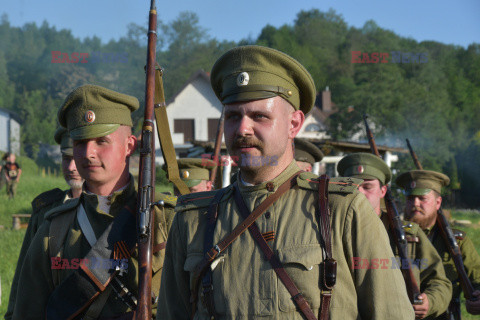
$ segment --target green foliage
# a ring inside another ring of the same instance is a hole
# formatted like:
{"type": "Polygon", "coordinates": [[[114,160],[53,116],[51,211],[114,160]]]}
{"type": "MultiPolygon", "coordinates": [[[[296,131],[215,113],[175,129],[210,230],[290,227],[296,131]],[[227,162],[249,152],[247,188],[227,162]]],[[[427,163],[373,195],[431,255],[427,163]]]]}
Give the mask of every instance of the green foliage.
{"type": "MultiPolygon", "coordinates": [[[[463,205],[480,206],[479,186],[480,148],[475,136],[480,118],[480,44],[474,43],[465,48],[431,41],[418,42],[410,38],[403,38],[392,31],[383,29],[370,19],[360,28],[350,27],[342,16],[331,10],[327,12],[313,9],[299,12],[294,22],[277,28],[266,24],[257,39],[247,38],[237,44],[259,44],[275,48],[294,56],[310,71],[320,92],[328,85],[338,111],[329,118],[330,135],[339,140],[348,140],[363,130],[362,115],[368,113],[378,143],[405,148],[405,137],[410,139],[425,169],[444,171],[453,178],[452,189],[460,188],[460,197],[463,205]],[[392,51],[427,53],[427,63],[352,63],[352,51],[389,53],[391,62],[392,51]]],[[[0,21],[0,107],[15,111],[23,118],[21,141],[24,154],[38,162],[39,143],[51,144],[56,124],[56,113],[66,94],[75,87],[85,83],[94,83],[138,97],[142,106],[134,115],[134,127],[138,129],[143,113],[145,76],[144,69],[147,39],[146,23],[129,24],[127,34],[119,40],[102,43],[98,37],[76,39],[69,30],[57,30],[46,22],[39,26],[31,22],[21,27],[12,27],[5,14],[0,21]],[[75,52],[127,53],[127,63],[52,63],[51,51],[61,51],[70,55],[75,52]]],[[[197,15],[191,12],[183,12],[173,21],[158,21],[157,60],[164,69],[165,96],[169,102],[194,72],[200,69],[209,71],[217,58],[237,43],[213,39],[201,25],[197,15]]],[[[413,165],[405,154],[395,169],[402,171],[412,169],[413,165]]]]}

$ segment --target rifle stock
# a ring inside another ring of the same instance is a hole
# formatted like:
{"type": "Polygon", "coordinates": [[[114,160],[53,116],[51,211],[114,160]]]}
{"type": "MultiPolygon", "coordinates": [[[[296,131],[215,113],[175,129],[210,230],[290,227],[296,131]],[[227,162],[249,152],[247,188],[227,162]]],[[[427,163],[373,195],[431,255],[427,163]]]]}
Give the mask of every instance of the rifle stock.
{"type": "Polygon", "coordinates": [[[154,125],[155,60],[156,52],[156,29],[157,15],[155,5],[155,0],[151,0],[149,15],[149,22],[147,54],[146,75],[145,107],[144,120],[142,127],[142,133],[140,151],[140,164],[139,171],[137,211],[138,243],[138,262],[139,266],[138,285],[138,302],[135,315],[135,319],[139,320],[152,319],[152,297],[151,292],[152,270],[152,244],[154,220],[152,201],[154,198],[155,174],[155,159],[154,155],[155,145],[155,141],[153,133],[154,125]]]}
{"type": "MultiPolygon", "coordinates": [[[[467,275],[464,267],[463,260],[460,249],[456,241],[455,237],[451,228],[445,216],[441,207],[440,207],[437,213],[436,223],[438,224],[442,237],[452,258],[459,277],[459,281],[463,291],[466,299],[472,299],[472,295],[474,290],[470,280],[467,275]]],[[[408,139],[406,139],[407,144],[411,155],[417,169],[424,170],[416,155],[408,139]]]]}
{"type": "MultiPolygon", "coordinates": [[[[423,304],[422,300],[417,297],[420,295],[419,287],[413,273],[411,264],[407,252],[407,242],[401,219],[397,209],[389,186],[387,184],[387,191],[385,197],[385,202],[387,210],[387,216],[390,222],[390,226],[394,232],[394,243],[398,250],[399,255],[401,259],[401,267],[410,300],[412,304],[423,304]]],[[[376,145],[373,134],[369,127],[367,120],[367,115],[364,115],[364,121],[369,143],[372,153],[381,158],[381,156],[376,145]]]]}

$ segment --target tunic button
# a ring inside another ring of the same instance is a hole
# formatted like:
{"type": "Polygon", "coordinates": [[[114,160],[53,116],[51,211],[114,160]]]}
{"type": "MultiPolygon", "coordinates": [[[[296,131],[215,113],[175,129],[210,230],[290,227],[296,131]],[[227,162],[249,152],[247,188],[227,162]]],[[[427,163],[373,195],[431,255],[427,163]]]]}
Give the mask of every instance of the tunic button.
{"type": "Polygon", "coordinates": [[[265,215],[265,216],[268,220],[269,218],[270,220],[271,214],[270,212],[266,212],[265,215]]]}
{"type": "Polygon", "coordinates": [[[266,189],[270,192],[273,192],[275,188],[274,184],[272,182],[268,182],[266,185],[266,189]]]}
{"type": "Polygon", "coordinates": [[[310,271],[313,269],[313,265],[307,268],[309,272],[310,271]]]}

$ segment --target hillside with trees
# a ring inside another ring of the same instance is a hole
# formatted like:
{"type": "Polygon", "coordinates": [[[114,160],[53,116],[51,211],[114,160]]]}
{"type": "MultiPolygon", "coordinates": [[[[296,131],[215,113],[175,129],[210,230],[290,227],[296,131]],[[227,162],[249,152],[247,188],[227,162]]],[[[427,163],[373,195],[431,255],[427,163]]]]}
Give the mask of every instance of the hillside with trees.
{"type": "MultiPolygon", "coordinates": [[[[339,140],[348,140],[351,135],[359,130],[363,113],[368,113],[375,124],[377,143],[405,148],[405,137],[410,139],[426,169],[443,171],[452,178],[452,189],[458,189],[464,206],[480,206],[480,44],[474,43],[465,48],[431,41],[418,42],[410,38],[404,38],[369,21],[361,28],[352,27],[333,10],[326,12],[311,10],[299,12],[295,21],[277,28],[269,25],[264,27],[257,39],[245,39],[238,43],[214,39],[201,27],[197,16],[191,12],[183,12],[172,22],[159,21],[159,35],[157,60],[165,69],[164,81],[167,99],[175,94],[197,69],[210,70],[215,60],[227,49],[240,44],[259,44],[275,48],[294,56],[311,72],[318,90],[329,87],[339,111],[329,119],[332,137],[339,140]],[[388,63],[352,63],[352,54],[355,50],[364,53],[389,53],[388,63]],[[427,60],[392,63],[397,52],[412,54],[422,54],[427,60]]],[[[81,39],[74,37],[69,30],[57,30],[46,22],[39,26],[31,22],[21,27],[12,27],[4,14],[0,23],[0,107],[14,111],[23,119],[21,141],[24,155],[37,161],[40,143],[53,144],[53,135],[56,125],[56,113],[67,93],[76,86],[86,83],[93,83],[136,96],[143,106],[145,76],[143,71],[146,53],[146,28],[142,25],[130,24],[126,35],[118,40],[104,43],[97,37],[81,39]],[[52,51],[69,53],[110,54],[121,54],[123,59],[102,59],[85,63],[52,63],[52,51]]],[[[406,154],[397,165],[400,171],[414,168],[411,161],[406,154]]],[[[142,114],[141,110],[134,115],[137,125],[142,114]]]]}

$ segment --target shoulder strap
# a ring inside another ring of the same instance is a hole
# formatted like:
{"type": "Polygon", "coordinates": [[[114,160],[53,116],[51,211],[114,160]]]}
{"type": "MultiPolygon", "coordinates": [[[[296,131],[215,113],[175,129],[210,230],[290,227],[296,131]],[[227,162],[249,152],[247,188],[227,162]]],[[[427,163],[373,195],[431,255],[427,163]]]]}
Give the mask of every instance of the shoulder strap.
{"type": "MultiPolygon", "coordinates": [[[[48,243],[49,257],[61,257],[63,252],[63,248],[67,234],[74,220],[76,214],[76,210],[72,210],[72,211],[61,214],[54,217],[51,221],[49,231],[48,243]]],[[[51,268],[53,282],[55,287],[60,284],[60,273],[58,269],[51,268]]]]}
{"type": "Polygon", "coordinates": [[[322,299],[320,313],[320,320],[329,320],[329,307],[332,294],[332,290],[336,282],[337,263],[335,259],[333,259],[332,251],[331,234],[330,213],[328,205],[328,193],[329,177],[324,174],[319,178],[318,199],[319,206],[318,210],[320,217],[319,216],[321,238],[324,244],[326,257],[321,275],[322,283],[322,299]]]}
{"type": "MultiPolygon", "coordinates": [[[[291,278],[285,270],[281,262],[272,250],[262,235],[255,222],[248,227],[250,233],[260,247],[265,257],[270,263],[277,275],[292,297],[293,300],[307,320],[316,320],[316,318],[308,303],[300,292],[291,278]]],[[[246,218],[251,214],[242,197],[238,188],[235,188],[234,194],[235,202],[244,218],[246,218]]]]}

